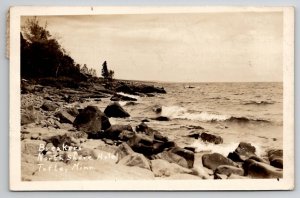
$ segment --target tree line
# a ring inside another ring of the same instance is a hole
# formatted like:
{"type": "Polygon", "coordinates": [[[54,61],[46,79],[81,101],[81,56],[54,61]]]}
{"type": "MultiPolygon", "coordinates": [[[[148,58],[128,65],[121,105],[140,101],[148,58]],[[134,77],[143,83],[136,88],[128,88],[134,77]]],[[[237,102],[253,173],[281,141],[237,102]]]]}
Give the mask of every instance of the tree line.
{"type": "MultiPolygon", "coordinates": [[[[96,70],[92,68],[89,69],[86,64],[82,65],[78,64],[74,60],[61,45],[58,41],[47,29],[47,23],[41,26],[39,19],[36,17],[32,17],[27,19],[24,26],[21,27],[20,39],[21,61],[21,74],[22,78],[33,78],[56,77],[66,77],[74,79],[79,81],[86,78],[87,75],[96,76],[96,70]]],[[[102,65],[102,71],[101,71],[103,78],[107,79],[112,80],[114,75],[114,71],[108,70],[106,60],[102,65]]]]}

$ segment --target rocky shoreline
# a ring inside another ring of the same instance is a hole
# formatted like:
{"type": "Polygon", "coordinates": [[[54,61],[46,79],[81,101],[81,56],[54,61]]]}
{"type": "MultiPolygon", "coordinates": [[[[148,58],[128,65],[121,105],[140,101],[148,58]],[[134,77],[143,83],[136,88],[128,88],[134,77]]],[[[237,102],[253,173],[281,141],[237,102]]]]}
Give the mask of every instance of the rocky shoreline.
{"type": "MultiPolygon", "coordinates": [[[[126,101],[133,103],[137,100],[124,94],[137,95],[141,97],[153,97],[157,94],[163,94],[167,92],[162,88],[142,83],[117,81],[108,83],[95,79],[81,84],[68,86],[52,81],[33,81],[22,80],[21,89],[21,110],[22,180],[26,181],[47,180],[137,179],[219,179],[282,178],[283,172],[283,150],[270,150],[262,157],[256,155],[256,149],[251,143],[241,142],[236,149],[227,156],[216,153],[196,151],[193,147],[181,147],[157,130],[147,125],[148,119],[141,120],[141,123],[135,126],[116,124],[111,124],[110,117],[124,118],[130,117],[130,113],[121,106],[118,101],[126,101]],[[110,98],[111,102],[103,112],[96,106],[81,107],[85,101],[101,102],[102,98],[110,98]]],[[[197,125],[187,137],[197,139],[210,144],[223,144],[223,138],[206,131],[201,127],[197,125]]],[[[161,110],[158,106],[154,111],[159,113],[155,120],[160,121],[169,121],[168,117],[158,116],[161,110]]],[[[190,130],[188,126],[182,130],[190,130]]]]}

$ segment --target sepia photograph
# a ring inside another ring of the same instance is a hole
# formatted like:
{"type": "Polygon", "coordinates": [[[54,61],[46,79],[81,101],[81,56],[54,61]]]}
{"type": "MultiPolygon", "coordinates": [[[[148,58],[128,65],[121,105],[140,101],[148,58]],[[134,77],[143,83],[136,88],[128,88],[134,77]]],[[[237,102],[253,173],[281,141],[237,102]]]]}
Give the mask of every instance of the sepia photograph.
{"type": "Polygon", "coordinates": [[[293,121],[293,8],[286,7],[266,8],[229,7],[193,8],[105,8],[97,7],[35,8],[30,7],[12,7],[10,19],[10,70],[10,166],[11,188],[15,190],[66,190],[81,186],[80,190],[156,190],[203,190],[292,189],[294,184],[293,121]],[[110,186],[97,186],[97,181],[110,186]],[[139,187],[131,186],[138,183],[139,187]]]}

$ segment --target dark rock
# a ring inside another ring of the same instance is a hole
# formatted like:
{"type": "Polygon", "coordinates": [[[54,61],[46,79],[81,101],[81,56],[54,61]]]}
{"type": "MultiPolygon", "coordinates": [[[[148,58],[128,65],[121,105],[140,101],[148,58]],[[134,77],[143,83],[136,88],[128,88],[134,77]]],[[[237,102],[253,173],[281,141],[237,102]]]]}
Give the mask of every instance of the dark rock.
{"type": "Polygon", "coordinates": [[[229,152],[228,158],[234,161],[239,162],[243,162],[247,159],[253,156],[256,156],[255,151],[256,153],[256,148],[249,143],[241,142],[238,146],[234,152],[230,153],[229,152]]]}
{"type": "Polygon", "coordinates": [[[221,165],[225,165],[236,166],[236,164],[230,159],[229,159],[218,153],[213,153],[211,154],[205,154],[202,156],[202,160],[203,166],[208,168],[214,171],[217,167],[221,165]]]}
{"type": "Polygon", "coordinates": [[[202,140],[202,141],[216,144],[220,144],[223,143],[223,140],[221,136],[217,136],[212,134],[209,134],[205,132],[201,133],[200,137],[202,140]]]}
{"type": "Polygon", "coordinates": [[[281,168],[282,170],[283,166],[283,150],[279,149],[275,150],[272,150],[268,151],[268,157],[271,165],[277,168],[281,168]]]}
{"type": "Polygon", "coordinates": [[[147,156],[151,156],[153,153],[153,138],[150,137],[144,134],[135,134],[132,138],[127,141],[128,145],[136,152],[141,153],[147,156]]]}
{"type": "Polygon", "coordinates": [[[74,126],[79,130],[83,131],[87,133],[94,133],[98,132],[102,130],[105,130],[111,127],[111,125],[108,118],[106,117],[104,113],[103,113],[95,106],[88,106],[80,112],[80,113],[76,118],[73,123],[74,126]]]}
{"type": "Polygon", "coordinates": [[[161,121],[170,121],[170,118],[163,116],[159,116],[155,118],[154,119],[154,120],[161,121]]]}
{"type": "Polygon", "coordinates": [[[250,177],[253,178],[261,179],[264,178],[282,178],[283,174],[282,169],[279,169],[267,164],[249,159],[244,162],[243,167],[245,171],[245,175],[250,177]]]}
{"type": "Polygon", "coordinates": [[[195,131],[192,131],[186,136],[197,139],[200,137],[200,132],[195,131]]]}
{"type": "Polygon", "coordinates": [[[194,158],[194,153],[192,151],[188,150],[178,147],[173,147],[175,148],[171,148],[169,151],[182,157],[187,161],[188,168],[192,168],[194,164],[195,156],[194,158]]]}
{"type": "Polygon", "coordinates": [[[151,122],[147,119],[143,119],[142,122],[151,122]]]}
{"type": "Polygon", "coordinates": [[[113,95],[110,100],[113,101],[138,101],[136,100],[138,99],[127,96],[119,94],[117,94],[117,93],[113,95]]]}
{"type": "Polygon", "coordinates": [[[241,168],[236,167],[227,165],[221,165],[217,167],[214,173],[217,174],[221,174],[229,176],[232,174],[243,176],[244,174],[244,170],[241,168]]]}
{"type": "Polygon", "coordinates": [[[127,141],[132,138],[134,137],[135,133],[136,132],[125,130],[124,130],[119,134],[118,138],[123,141],[127,141]]]}
{"type": "Polygon", "coordinates": [[[43,110],[48,111],[54,111],[59,107],[56,103],[49,101],[45,101],[41,107],[43,110]]]}
{"type": "Polygon", "coordinates": [[[196,149],[196,147],[192,147],[188,146],[189,147],[184,147],[184,149],[189,150],[195,153],[196,149]]]}
{"type": "Polygon", "coordinates": [[[162,107],[158,105],[156,105],[153,107],[153,111],[156,113],[161,113],[162,111],[162,107]]]}
{"type": "Polygon", "coordinates": [[[109,117],[120,117],[118,118],[130,117],[129,113],[128,113],[122,108],[118,102],[115,102],[107,106],[105,110],[104,111],[105,115],[109,117]]]}
{"type": "Polygon", "coordinates": [[[133,130],[131,126],[129,125],[111,125],[111,127],[104,131],[103,136],[103,137],[116,140],[119,139],[119,135],[120,135],[122,131],[126,130],[127,131],[133,132],[133,130]]]}
{"type": "Polygon", "coordinates": [[[134,94],[134,90],[128,85],[124,83],[120,84],[116,89],[117,92],[122,92],[130,94],[134,94]]]}
{"type": "Polygon", "coordinates": [[[169,139],[165,136],[164,136],[159,132],[153,129],[147,125],[143,122],[142,123],[136,126],[136,132],[141,132],[157,140],[164,141],[162,142],[167,142],[168,140],[169,139]]]}
{"type": "Polygon", "coordinates": [[[60,111],[54,115],[59,118],[61,123],[66,123],[73,124],[73,123],[75,119],[75,117],[74,117],[67,112],[65,111],[60,111]]]}

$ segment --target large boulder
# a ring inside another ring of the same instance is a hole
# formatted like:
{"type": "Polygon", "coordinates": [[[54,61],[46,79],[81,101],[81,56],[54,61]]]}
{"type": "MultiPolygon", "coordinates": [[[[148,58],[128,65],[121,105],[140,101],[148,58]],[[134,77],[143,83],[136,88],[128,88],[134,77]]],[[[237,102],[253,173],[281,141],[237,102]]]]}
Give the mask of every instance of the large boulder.
{"type": "Polygon", "coordinates": [[[73,123],[75,119],[76,118],[71,115],[66,111],[60,111],[56,113],[55,116],[59,118],[61,123],[66,123],[73,124],[73,123]]]}
{"type": "Polygon", "coordinates": [[[124,130],[133,132],[133,130],[131,126],[129,125],[112,125],[111,127],[104,131],[104,137],[107,138],[112,139],[116,139],[114,140],[120,139],[119,137],[122,131],[124,131],[124,130]]]}
{"type": "Polygon", "coordinates": [[[218,166],[223,165],[238,166],[230,159],[229,159],[218,153],[214,153],[210,154],[205,154],[202,156],[202,160],[203,166],[210,169],[214,171],[216,170],[218,166]]]}
{"type": "Polygon", "coordinates": [[[252,178],[262,179],[265,178],[281,178],[283,177],[283,173],[282,169],[279,169],[267,164],[260,162],[258,162],[254,160],[249,159],[244,162],[243,167],[246,175],[252,178]]]}
{"type": "Polygon", "coordinates": [[[238,146],[235,151],[228,154],[228,158],[236,162],[243,162],[249,158],[253,156],[256,156],[255,151],[256,153],[256,148],[249,143],[243,142],[241,142],[238,146]]]}
{"type": "Polygon", "coordinates": [[[59,105],[53,102],[49,101],[45,101],[41,107],[43,110],[48,111],[55,111],[59,106],[59,105]]]}
{"type": "Polygon", "coordinates": [[[157,140],[164,141],[162,142],[167,142],[168,140],[169,139],[165,136],[164,136],[159,132],[153,129],[147,125],[143,122],[142,123],[136,126],[136,132],[140,132],[145,134],[157,140]]]}
{"type": "Polygon", "coordinates": [[[142,134],[138,133],[140,134],[136,134],[131,138],[127,141],[128,145],[136,152],[141,153],[147,156],[151,156],[153,153],[153,143],[154,139],[149,136],[145,135],[146,134],[142,134]]]}
{"type": "Polygon", "coordinates": [[[174,147],[169,150],[169,151],[182,157],[187,161],[188,168],[192,168],[194,164],[195,159],[194,152],[178,147],[174,147]]]}
{"type": "Polygon", "coordinates": [[[156,160],[151,160],[151,168],[153,172],[156,177],[168,177],[175,174],[184,173],[188,173],[186,174],[192,173],[192,170],[185,168],[174,163],[171,163],[167,161],[160,159],[154,159],[156,160]]]}
{"type": "Polygon", "coordinates": [[[104,113],[103,113],[95,106],[88,106],[80,112],[74,121],[73,124],[77,129],[83,131],[87,133],[96,133],[102,130],[105,130],[111,127],[111,125],[108,118],[106,117],[104,113]]]}
{"type": "Polygon", "coordinates": [[[115,102],[113,103],[109,105],[108,105],[104,111],[105,115],[109,117],[114,117],[121,118],[130,117],[129,113],[124,110],[118,102],[115,102]]]}
{"type": "Polygon", "coordinates": [[[143,168],[150,170],[151,170],[149,161],[144,155],[136,153],[135,153],[128,155],[122,158],[118,163],[119,164],[125,165],[128,166],[133,166],[143,168]]]}
{"type": "Polygon", "coordinates": [[[223,143],[223,140],[221,136],[219,136],[211,134],[204,132],[202,133],[201,133],[200,137],[202,141],[216,144],[220,144],[223,143]]]}
{"type": "Polygon", "coordinates": [[[268,151],[268,157],[271,165],[277,168],[281,168],[282,170],[283,166],[283,150],[279,149],[275,149],[277,150],[272,150],[268,151]]]}
{"type": "Polygon", "coordinates": [[[115,154],[118,158],[118,162],[119,161],[123,158],[128,155],[134,154],[135,153],[130,147],[127,143],[123,143],[121,144],[120,144],[115,152],[115,154]]]}
{"type": "Polygon", "coordinates": [[[171,163],[174,163],[186,168],[189,168],[187,160],[185,158],[174,153],[169,151],[164,151],[154,156],[153,159],[160,159],[165,160],[171,163]]]}
{"type": "Polygon", "coordinates": [[[214,173],[216,174],[220,174],[227,175],[228,177],[232,174],[243,176],[244,174],[244,170],[241,168],[236,167],[227,165],[221,165],[217,167],[214,173]]]}

